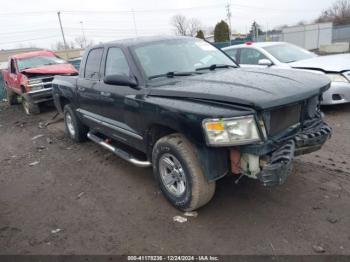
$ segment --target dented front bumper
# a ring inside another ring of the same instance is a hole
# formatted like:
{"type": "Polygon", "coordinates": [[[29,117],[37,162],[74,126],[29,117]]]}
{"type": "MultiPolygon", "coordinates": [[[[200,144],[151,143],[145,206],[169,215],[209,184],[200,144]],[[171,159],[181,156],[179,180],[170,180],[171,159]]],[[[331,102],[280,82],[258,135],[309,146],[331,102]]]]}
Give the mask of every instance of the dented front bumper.
{"type": "Polygon", "coordinates": [[[319,122],[309,127],[298,134],[293,138],[287,141],[280,147],[271,154],[268,161],[257,176],[264,186],[271,186],[280,185],[284,183],[292,171],[293,161],[294,157],[298,155],[309,153],[319,150],[331,135],[332,131],[328,125],[323,122],[319,122]]]}

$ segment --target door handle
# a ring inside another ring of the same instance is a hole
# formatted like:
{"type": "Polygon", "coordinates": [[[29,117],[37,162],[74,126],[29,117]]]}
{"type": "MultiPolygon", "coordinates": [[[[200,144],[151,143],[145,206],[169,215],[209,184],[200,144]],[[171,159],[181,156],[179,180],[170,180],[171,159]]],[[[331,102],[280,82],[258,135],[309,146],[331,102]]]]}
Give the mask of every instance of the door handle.
{"type": "Polygon", "coordinates": [[[78,87],[78,90],[81,91],[85,91],[85,88],[83,87],[78,87]]]}
{"type": "Polygon", "coordinates": [[[100,94],[103,96],[110,97],[111,95],[111,93],[109,92],[105,92],[101,91],[100,94]]]}

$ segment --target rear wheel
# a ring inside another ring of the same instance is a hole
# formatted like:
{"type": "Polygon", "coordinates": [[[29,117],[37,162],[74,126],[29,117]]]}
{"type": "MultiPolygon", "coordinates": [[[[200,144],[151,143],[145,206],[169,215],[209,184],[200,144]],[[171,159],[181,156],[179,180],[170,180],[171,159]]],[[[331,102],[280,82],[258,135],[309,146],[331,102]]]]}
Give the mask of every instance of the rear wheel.
{"type": "Polygon", "coordinates": [[[24,97],[22,95],[22,105],[24,110],[27,115],[33,115],[38,114],[40,113],[40,109],[39,105],[30,101],[24,97]]]}
{"type": "Polygon", "coordinates": [[[209,182],[204,174],[198,159],[196,156],[194,147],[185,137],[180,134],[173,134],[162,138],[154,145],[153,154],[152,153],[154,173],[158,183],[163,193],[170,202],[174,206],[181,210],[190,211],[197,209],[209,202],[215,193],[215,182],[209,182]]]}
{"type": "Polygon", "coordinates": [[[88,129],[81,121],[76,115],[71,105],[68,104],[64,106],[64,113],[65,131],[68,136],[73,140],[76,142],[81,142],[86,141],[87,137],[88,129]]]}

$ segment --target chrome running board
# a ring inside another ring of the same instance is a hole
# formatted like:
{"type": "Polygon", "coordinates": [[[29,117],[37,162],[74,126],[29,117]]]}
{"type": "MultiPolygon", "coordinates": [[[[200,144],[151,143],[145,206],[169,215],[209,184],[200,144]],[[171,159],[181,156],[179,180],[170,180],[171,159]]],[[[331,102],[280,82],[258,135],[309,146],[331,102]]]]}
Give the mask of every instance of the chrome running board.
{"type": "Polygon", "coordinates": [[[121,149],[117,148],[114,146],[107,143],[102,139],[94,134],[90,132],[86,135],[89,139],[115,154],[121,158],[127,161],[136,166],[141,167],[148,167],[152,165],[149,161],[142,161],[135,158],[135,157],[121,149]]]}

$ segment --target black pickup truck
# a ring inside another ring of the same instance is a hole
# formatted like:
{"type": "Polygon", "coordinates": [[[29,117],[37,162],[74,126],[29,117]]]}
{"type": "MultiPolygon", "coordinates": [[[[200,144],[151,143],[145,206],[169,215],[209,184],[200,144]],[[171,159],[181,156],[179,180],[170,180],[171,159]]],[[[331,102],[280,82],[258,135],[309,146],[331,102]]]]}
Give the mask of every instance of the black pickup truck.
{"type": "Polygon", "coordinates": [[[53,94],[56,107],[64,115],[66,131],[69,137],[78,142],[88,138],[138,167],[153,167],[155,177],[163,193],[173,205],[182,210],[194,210],[206,204],[213,197],[215,190],[215,181],[229,174],[237,176],[237,180],[243,176],[259,180],[265,186],[281,185],[292,172],[292,163],[295,156],[319,150],[331,134],[331,129],[324,123],[320,107],[320,101],[323,92],[329,88],[331,81],[321,75],[300,71],[269,69],[242,69],[228,56],[208,43],[198,39],[183,37],[150,37],[117,41],[95,46],[86,51],[82,61],[79,76],[56,76],[53,82],[53,94]]]}

